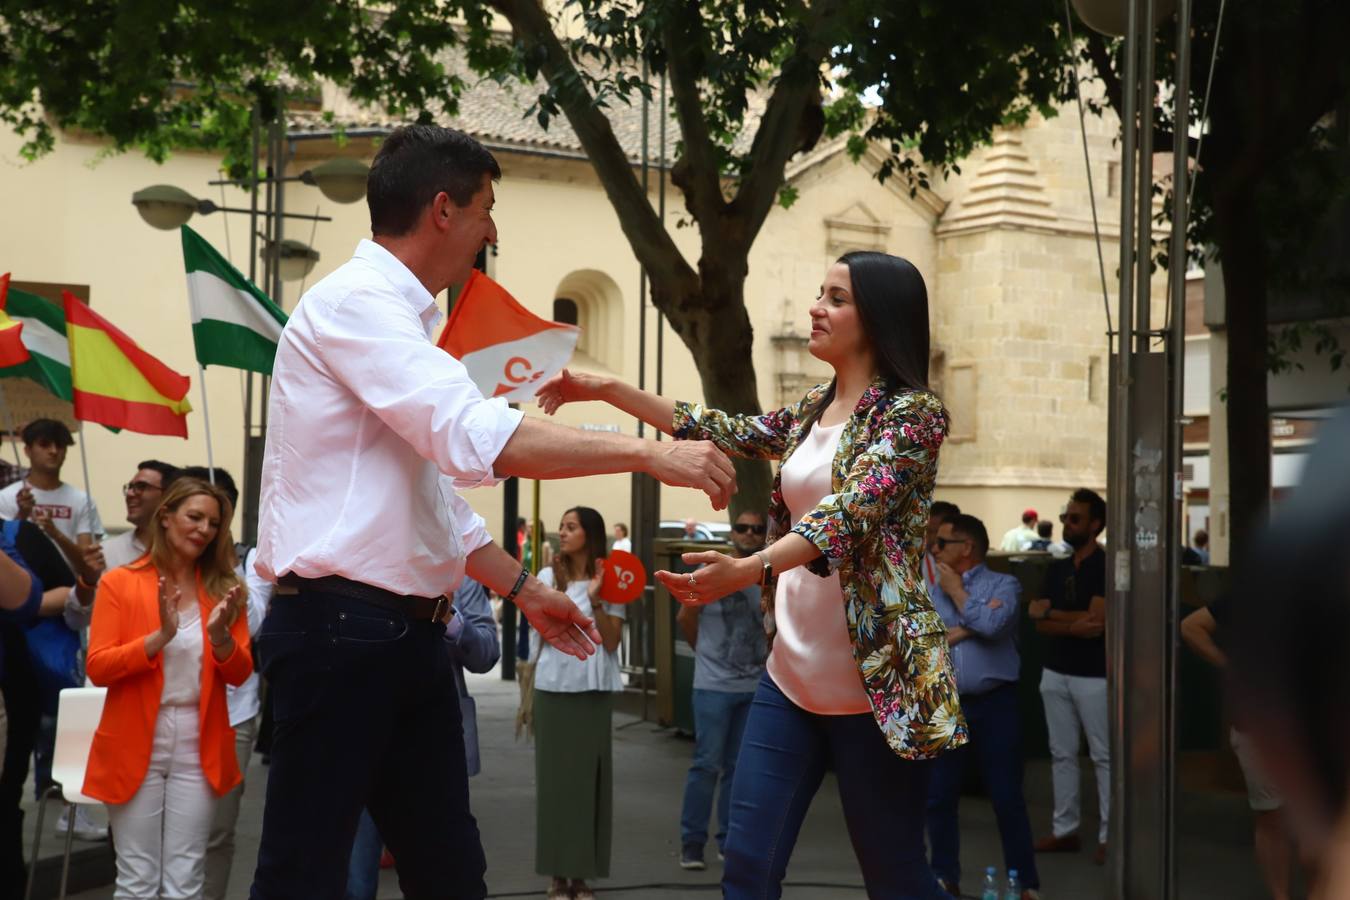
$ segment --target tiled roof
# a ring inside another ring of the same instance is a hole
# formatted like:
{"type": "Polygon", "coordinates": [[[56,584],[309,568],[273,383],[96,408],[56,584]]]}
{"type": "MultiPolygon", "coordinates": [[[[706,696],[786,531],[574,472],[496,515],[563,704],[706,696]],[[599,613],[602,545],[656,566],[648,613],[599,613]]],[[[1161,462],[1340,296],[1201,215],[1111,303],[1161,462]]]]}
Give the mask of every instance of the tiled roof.
{"type": "MultiPolygon", "coordinates": [[[[503,85],[489,78],[471,84],[460,96],[458,114],[444,116],[439,123],[468,132],[490,146],[583,158],[585,154],[569,122],[562,116],[553,117],[547,129],[543,128],[534,116],[525,117],[525,112],[534,102],[538,89],[515,81],[503,85]]],[[[322,111],[292,110],[288,116],[288,132],[299,133],[334,129],[392,129],[407,122],[390,116],[382,110],[354,102],[337,88],[329,86],[324,89],[322,111]]],[[[617,138],[631,161],[640,162],[642,142],[642,105],[638,99],[631,106],[614,97],[605,111],[617,138]]],[[[649,111],[649,159],[654,165],[660,161],[658,102],[652,101],[649,111]]],[[[666,160],[673,164],[679,136],[678,123],[668,100],[667,107],[666,160]]]]}

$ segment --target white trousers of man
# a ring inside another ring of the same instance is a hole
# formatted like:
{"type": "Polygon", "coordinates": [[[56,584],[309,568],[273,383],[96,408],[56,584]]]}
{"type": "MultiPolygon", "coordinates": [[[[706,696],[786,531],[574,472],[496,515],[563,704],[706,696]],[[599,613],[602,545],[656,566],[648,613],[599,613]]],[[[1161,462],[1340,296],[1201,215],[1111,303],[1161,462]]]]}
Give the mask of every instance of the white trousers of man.
{"type": "Polygon", "coordinates": [[[1056,838],[1076,834],[1080,826],[1079,769],[1080,730],[1086,735],[1090,756],[1094,765],[1100,816],[1098,842],[1104,844],[1107,840],[1110,800],[1109,720],[1107,682],[1105,678],[1067,675],[1046,669],[1042,673],[1040,691],[1045,711],[1052,764],[1052,780],[1054,796],[1053,833],[1056,838]]]}
{"type": "Polygon", "coordinates": [[[161,707],[156,723],[150,762],[144,783],[127,803],[107,805],[115,842],[117,875],[113,900],[200,900],[204,885],[206,844],[218,800],[205,777],[199,756],[200,730],[198,709],[195,705],[161,707]]]}

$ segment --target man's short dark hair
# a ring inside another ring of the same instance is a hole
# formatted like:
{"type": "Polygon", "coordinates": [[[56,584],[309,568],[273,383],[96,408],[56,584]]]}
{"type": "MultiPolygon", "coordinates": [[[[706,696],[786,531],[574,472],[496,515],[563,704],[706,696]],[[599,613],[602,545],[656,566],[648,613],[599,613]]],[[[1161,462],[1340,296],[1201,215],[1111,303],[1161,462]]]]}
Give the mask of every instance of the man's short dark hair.
{"type": "Polygon", "coordinates": [[[938,522],[945,522],[950,520],[961,514],[959,506],[948,501],[936,500],[931,503],[929,513],[929,518],[938,522]]]}
{"type": "Polygon", "coordinates": [[[984,558],[987,554],[989,547],[989,539],[986,527],[981,520],[972,515],[964,514],[959,514],[945,521],[951,526],[954,535],[971,541],[976,555],[980,558],[984,558]]]}
{"type": "Polygon", "coordinates": [[[614,528],[621,530],[624,536],[627,537],[629,533],[629,530],[625,523],[619,522],[615,522],[614,528]]]}
{"type": "Polygon", "coordinates": [[[1202,548],[1208,545],[1209,540],[1209,536],[1206,530],[1202,529],[1196,531],[1193,537],[1194,546],[1202,548]]]}
{"type": "Polygon", "coordinates": [[[1053,523],[1049,520],[1040,520],[1037,526],[1038,536],[1043,539],[1048,539],[1053,537],[1053,523]]]}
{"type": "Polygon", "coordinates": [[[1088,514],[1090,522],[1094,520],[1100,523],[1094,534],[1098,534],[1104,529],[1106,524],[1107,508],[1105,500],[1093,490],[1086,488],[1081,488],[1074,491],[1070,498],[1070,502],[1088,505],[1088,514]]]}
{"type": "Polygon", "coordinates": [[[416,124],[398,128],[385,139],[373,162],[368,176],[367,197],[373,235],[400,236],[412,231],[420,215],[439,193],[445,192],[458,207],[465,207],[482,187],[485,174],[498,181],[502,172],[493,155],[479,142],[463,132],[438,126],[416,124]]]}
{"type": "MultiPolygon", "coordinates": [[[[214,482],[227,496],[233,508],[238,509],[239,492],[234,479],[227,470],[219,467],[214,467],[214,482]]],[[[211,469],[206,466],[189,466],[178,470],[176,478],[193,478],[209,483],[211,479],[211,469]]]]}
{"type": "Polygon", "coordinates": [[[57,420],[46,418],[38,418],[25,425],[21,432],[21,439],[26,446],[32,446],[38,443],[47,442],[66,447],[73,446],[74,440],[69,428],[63,423],[57,420]]]}
{"type": "Polygon", "coordinates": [[[158,472],[161,476],[161,486],[166,487],[177,477],[178,471],[177,467],[163,461],[151,459],[142,461],[137,464],[137,470],[149,470],[158,472]]]}

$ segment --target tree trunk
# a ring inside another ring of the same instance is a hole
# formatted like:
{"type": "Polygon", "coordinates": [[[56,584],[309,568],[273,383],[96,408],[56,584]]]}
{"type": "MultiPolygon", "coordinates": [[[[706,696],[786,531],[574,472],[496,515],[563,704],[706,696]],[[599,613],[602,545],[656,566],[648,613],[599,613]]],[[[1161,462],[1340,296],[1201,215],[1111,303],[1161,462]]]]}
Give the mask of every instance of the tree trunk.
{"type": "Polygon", "coordinates": [[[1265,236],[1255,211],[1254,185],[1247,179],[1234,179],[1215,192],[1214,221],[1222,268],[1228,348],[1226,389],[1230,506],[1230,555],[1236,559],[1250,544],[1255,530],[1265,521],[1271,490],[1271,450],[1268,399],[1267,360],[1268,319],[1267,310],[1267,276],[1265,236]]]}
{"type": "MultiPolygon", "coordinates": [[[[753,331],[744,302],[744,279],[704,277],[702,292],[696,295],[674,296],[653,282],[653,302],[667,311],[669,324],[693,355],[707,405],[729,413],[756,414],[761,413],[752,356],[753,331]]],[[[732,498],[730,512],[732,520],[743,511],[767,511],[772,483],[772,472],[769,462],[735,459],[739,492],[732,498]]],[[[703,270],[712,271],[705,256],[703,270]]]]}

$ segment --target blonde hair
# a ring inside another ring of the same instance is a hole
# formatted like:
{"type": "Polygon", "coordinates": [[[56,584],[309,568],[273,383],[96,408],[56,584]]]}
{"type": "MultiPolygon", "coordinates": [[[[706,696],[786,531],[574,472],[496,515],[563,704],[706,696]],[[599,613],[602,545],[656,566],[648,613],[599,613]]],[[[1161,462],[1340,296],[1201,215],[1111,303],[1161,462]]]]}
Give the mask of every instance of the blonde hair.
{"type": "Polygon", "coordinates": [[[235,570],[237,559],[229,523],[232,519],[233,509],[228,496],[219,487],[198,479],[185,477],[174,480],[166,490],[161,502],[154,514],[152,532],[146,565],[153,565],[161,574],[169,570],[172,558],[163,523],[163,517],[174,512],[191,497],[202,495],[211,497],[217,501],[220,511],[220,525],[215,535],[194,564],[208,595],[215,600],[221,599],[240,582],[235,570]]]}

